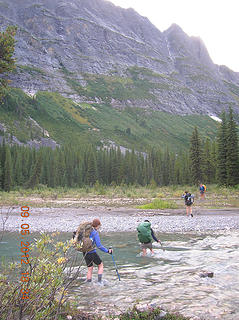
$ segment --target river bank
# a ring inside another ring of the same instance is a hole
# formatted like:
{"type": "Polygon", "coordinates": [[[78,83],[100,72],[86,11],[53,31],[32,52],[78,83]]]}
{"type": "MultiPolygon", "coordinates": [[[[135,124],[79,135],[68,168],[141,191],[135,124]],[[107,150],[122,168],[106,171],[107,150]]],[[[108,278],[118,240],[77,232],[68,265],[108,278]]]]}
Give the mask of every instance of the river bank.
{"type": "MultiPolygon", "coordinates": [[[[87,208],[30,208],[30,215],[27,219],[20,216],[20,207],[14,207],[8,217],[4,226],[4,230],[9,231],[18,231],[22,223],[28,223],[31,232],[39,231],[50,232],[58,231],[61,232],[71,232],[75,230],[82,221],[91,221],[96,217],[100,219],[102,223],[101,232],[109,232],[135,231],[139,223],[145,219],[149,219],[154,229],[158,232],[195,232],[239,229],[239,209],[235,208],[225,209],[205,209],[198,207],[193,208],[194,217],[187,217],[184,209],[150,210],[146,210],[130,208],[91,207],[87,208]]],[[[2,217],[7,215],[8,207],[2,207],[2,217]]]]}

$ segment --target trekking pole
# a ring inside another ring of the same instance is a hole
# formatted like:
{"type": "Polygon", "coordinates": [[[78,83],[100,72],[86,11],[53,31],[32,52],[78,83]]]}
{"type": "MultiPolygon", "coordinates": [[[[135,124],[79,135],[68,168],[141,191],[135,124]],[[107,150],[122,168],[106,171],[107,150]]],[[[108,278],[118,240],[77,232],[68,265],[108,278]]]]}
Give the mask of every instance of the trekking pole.
{"type": "MultiPolygon", "coordinates": [[[[120,277],[115,261],[113,255],[113,253],[111,253],[112,259],[113,262],[116,270],[117,275],[119,279],[120,282],[120,277]]],[[[109,248],[112,249],[112,247],[109,248]]]]}
{"type": "Polygon", "coordinates": [[[163,250],[164,251],[166,250],[164,249],[162,244],[160,240],[159,241],[159,242],[163,250]]]}

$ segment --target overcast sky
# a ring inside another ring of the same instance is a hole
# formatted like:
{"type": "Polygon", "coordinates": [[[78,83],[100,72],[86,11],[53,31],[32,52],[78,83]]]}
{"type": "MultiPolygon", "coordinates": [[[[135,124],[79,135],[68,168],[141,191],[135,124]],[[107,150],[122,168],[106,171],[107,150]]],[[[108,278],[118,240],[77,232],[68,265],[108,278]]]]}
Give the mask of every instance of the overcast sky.
{"type": "Polygon", "coordinates": [[[239,0],[108,0],[119,6],[126,8],[132,7],[141,15],[148,17],[151,22],[161,31],[167,29],[173,23],[177,24],[190,36],[199,36],[205,44],[214,63],[228,66],[231,70],[239,72],[239,0]]]}

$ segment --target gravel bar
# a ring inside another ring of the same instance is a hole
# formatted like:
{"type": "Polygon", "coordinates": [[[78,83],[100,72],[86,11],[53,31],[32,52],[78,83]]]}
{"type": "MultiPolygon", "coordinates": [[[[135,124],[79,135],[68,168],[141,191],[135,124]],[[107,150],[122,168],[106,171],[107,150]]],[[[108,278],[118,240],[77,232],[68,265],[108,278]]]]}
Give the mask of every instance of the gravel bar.
{"type": "MultiPolygon", "coordinates": [[[[71,232],[75,230],[82,221],[91,221],[96,217],[100,219],[102,224],[101,232],[114,232],[135,231],[138,224],[145,219],[149,219],[153,228],[159,232],[171,233],[174,232],[178,233],[194,231],[195,232],[239,229],[239,209],[195,209],[193,217],[187,217],[184,209],[160,210],[147,210],[123,208],[117,208],[95,207],[91,208],[30,208],[30,217],[22,218],[20,214],[21,208],[14,208],[7,220],[4,229],[7,231],[21,231],[21,224],[25,223],[29,224],[29,229],[32,233],[36,231],[49,232],[57,231],[64,232],[71,232]]],[[[7,212],[7,208],[2,208],[2,218],[0,223],[2,223],[3,219],[7,212]]]]}

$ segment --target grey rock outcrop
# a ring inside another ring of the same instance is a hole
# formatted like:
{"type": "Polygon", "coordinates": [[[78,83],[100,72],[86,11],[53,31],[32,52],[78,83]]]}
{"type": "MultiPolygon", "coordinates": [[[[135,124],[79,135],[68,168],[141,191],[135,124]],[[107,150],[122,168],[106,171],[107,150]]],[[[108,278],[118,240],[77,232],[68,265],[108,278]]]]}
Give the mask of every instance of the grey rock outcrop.
{"type": "Polygon", "coordinates": [[[69,84],[68,77],[84,87],[86,83],[85,74],[96,74],[109,75],[113,70],[118,77],[128,77],[127,68],[135,66],[149,69],[159,76],[149,77],[150,81],[157,84],[150,92],[154,99],[112,99],[112,106],[118,107],[133,106],[162,110],[173,113],[188,114],[193,113],[219,115],[221,111],[229,106],[234,107],[235,112],[239,113],[239,74],[224,66],[215,65],[211,59],[201,39],[187,36],[179,26],[173,25],[164,32],[159,31],[147,18],[141,16],[132,9],[122,9],[105,0],[27,0],[23,1],[7,0],[0,0],[0,25],[2,30],[9,24],[18,25],[16,55],[18,67],[16,73],[11,75],[12,85],[20,88],[29,93],[41,90],[56,91],[77,101],[83,101],[87,98],[81,95],[69,84]]]}

